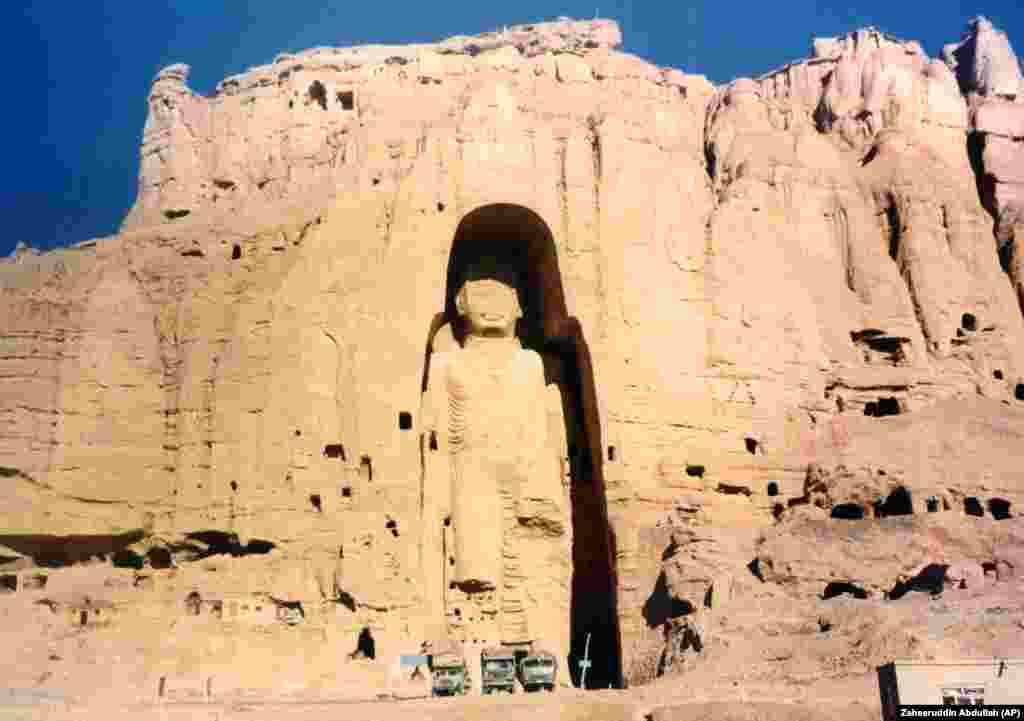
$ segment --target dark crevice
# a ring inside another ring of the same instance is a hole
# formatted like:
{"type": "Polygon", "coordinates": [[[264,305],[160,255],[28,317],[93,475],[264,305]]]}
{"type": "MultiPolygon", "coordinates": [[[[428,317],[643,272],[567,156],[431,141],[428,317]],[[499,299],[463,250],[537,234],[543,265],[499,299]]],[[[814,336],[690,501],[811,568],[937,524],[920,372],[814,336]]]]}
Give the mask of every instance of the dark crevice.
{"type": "Polygon", "coordinates": [[[934,596],[941,594],[944,588],[948,566],[944,564],[929,564],[919,574],[905,582],[897,582],[887,595],[890,600],[898,600],[911,591],[928,593],[934,596]]]}
{"type": "Polygon", "coordinates": [[[747,564],[747,568],[755,578],[762,582],[766,582],[760,567],[760,559],[756,557],[747,564]]]}
{"type": "Polygon", "coordinates": [[[105,534],[60,536],[40,534],[0,534],[0,545],[32,558],[36,565],[55,568],[81,563],[95,557],[113,556],[129,546],[142,540],[146,534],[141,529],[122,534],[110,535],[105,534]]]}
{"type": "Polygon", "coordinates": [[[899,256],[902,237],[902,229],[899,214],[894,201],[891,201],[884,209],[886,224],[888,248],[888,253],[891,259],[898,264],[902,264],[899,256]]]}
{"type": "Polygon", "coordinates": [[[175,553],[187,553],[186,560],[191,561],[201,560],[216,555],[229,555],[234,557],[266,554],[276,547],[274,543],[259,539],[252,539],[244,546],[240,544],[237,534],[218,530],[204,530],[186,534],[186,543],[170,544],[170,549],[175,553]]]}
{"type": "Polygon", "coordinates": [[[693,604],[687,600],[673,598],[669,592],[664,572],[660,572],[653,590],[645,602],[642,611],[643,616],[649,628],[656,628],[662,626],[671,619],[691,614],[695,611],[693,604]]]}
{"type": "Polygon", "coordinates": [[[828,583],[823,593],[822,598],[826,600],[842,595],[847,594],[851,595],[858,599],[866,599],[869,595],[864,589],[849,582],[842,582],[834,581],[828,583]]]}
{"type": "Polygon", "coordinates": [[[854,503],[844,503],[833,506],[830,514],[831,518],[846,520],[860,520],[864,518],[864,509],[860,504],[854,503]]]}

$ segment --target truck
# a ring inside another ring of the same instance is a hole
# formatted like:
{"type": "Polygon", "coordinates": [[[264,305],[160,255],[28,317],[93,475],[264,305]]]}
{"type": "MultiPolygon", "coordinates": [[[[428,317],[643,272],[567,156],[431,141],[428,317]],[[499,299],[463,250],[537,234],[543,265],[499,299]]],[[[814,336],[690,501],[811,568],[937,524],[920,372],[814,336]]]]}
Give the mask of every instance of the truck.
{"type": "Polygon", "coordinates": [[[520,682],[525,692],[534,692],[542,689],[553,692],[556,683],[558,666],[556,655],[545,650],[538,650],[528,654],[521,659],[518,669],[518,674],[520,682]]]}
{"type": "Polygon", "coordinates": [[[514,653],[510,650],[497,647],[484,648],[481,654],[482,693],[486,695],[500,691],[506,691],[514,694],[516,680],[515,661],[514,653]]]}
{"type": "Polygon", "coordinates": [[[464,659],[460,654],[453,652],[446,652],[433,655],[432,660],[432,692],[434,696],[466,695],[471,687],[471,683],[464,659]]]}

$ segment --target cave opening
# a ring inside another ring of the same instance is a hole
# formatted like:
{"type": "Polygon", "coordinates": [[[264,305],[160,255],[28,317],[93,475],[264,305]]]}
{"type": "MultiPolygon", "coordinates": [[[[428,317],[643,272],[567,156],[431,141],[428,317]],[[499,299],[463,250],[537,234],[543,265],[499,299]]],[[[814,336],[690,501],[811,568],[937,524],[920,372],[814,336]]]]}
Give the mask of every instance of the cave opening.
{"type": "Polygon", "coordinates": [[[977,330],[977,320],[975,315],[971,313],[963,313],[961,317],[961,328],[966,331],[973,332],[977,330]]]}
{"type": "Polygon", "coordinates": [[[869,595],[864,589],[850,582],[846,582],[832,581],[827,584],[822,596],[823,600],[827,600],[841,595],[848,594],[858,599],[866,599],[869,595]]]}
{"type": "Polygon", "coordinates": [[[589,656],[592,664],[586,674],[587,688],[622,687],[620,628],[618,622],[616,539],[608,518],[604,473],[605,456],[615,463],[618,449],[603,445],[591,354],[580,322],[568,314],[554,239],[546,222],[530,208],[511,204],[493,204],[476,208],[463,218],[456,231],[449,258],[444,312],[436,315],[429,330],[425,356],[422,390],[427,388],[432,352],[460,346],[466,336],[455,307],[455,296],[470,269],[483,259],[519,276],[519,299],[523,314],[516,331],[524,347],[538,352],[543,362],[546,385],[557,387],[561,399],[565,437],[572,530],[568,669],[573,685],[580,684],[580,665],[589,636],[589,656]]]}
{"type": "Polygon", "coordinates": [[[901,413],[899,402],[895,397],[880,397],[875,401],[871,401],[865,404],[864,415],[871,417],[879,417],[897,415],[901,413]]]}
{"type": "Polygon", "coordinates": [[[185,603],[186,610],[188,615],[199,616],[201,611],[202,599],[200,595],[197,591],[192,591],[186,596],[185,603]]]}
{"type": "Polygon", "coordinates": [[[991,498],[988,503],[989,510],[994,520],[1007,520],[1012,517],[1010,511],[1011,504],[1008,500],[1001,498],[991,498]]]}
{"type": "Polygon", "coordinates": [[[323,451],[323,456],[330,458],[337,458],[343,461],[346,461],[346,456],[343,444],[339,443],[332,443],[330,444],[326,444],[323,451]]]}
{"type": "Polygon", "coordinates": [[[139,553],[127,548],[116,551],[111,557],[112,565],[116,568],[129,568],[138,570],[143,568],[145,559],[139,553]]]}
{"type": "Polygon", "coordinates": [[[964,512],[968,515],[979,517],[984,517],[984,509],[978,498],[971,496],[964,499],[964,512]]]}
{"type": "Polygon", "coordinates": [[[900,486],[891,491],[879,508],[880,514],[883,517],[902,515],[913,515],[913,510],[911,493],[904,486],[900,486]]]}
{"type": "Polygon", "coordinates": [[[314,80],[308,88],[308,97],[319,105],[323,111],[327,109],[327,95],[325,86],[318,80],[314,80]]]}
{"type": "Polygon", "coordinates": [[[157,546],[152,548],[147,552],[146,557],[151,568],[159,570],[171,568],[173,565],[173,560],[172,553],[165,547],[157,546]]]}
{"type": "Polygon", "coordinates": [[[859,503],[843,503],[832,506],[830,517],[834,519],[851,520],[860,520],[864,518],[864,509],[859,503]]]}
{"type": "Polygon", "coordinates": [[[356,650],[353,656],[361,656],[372,660],[375,659],[376,643],[371,631],[369,627],[363,627],[358,636],[356,650]]]}

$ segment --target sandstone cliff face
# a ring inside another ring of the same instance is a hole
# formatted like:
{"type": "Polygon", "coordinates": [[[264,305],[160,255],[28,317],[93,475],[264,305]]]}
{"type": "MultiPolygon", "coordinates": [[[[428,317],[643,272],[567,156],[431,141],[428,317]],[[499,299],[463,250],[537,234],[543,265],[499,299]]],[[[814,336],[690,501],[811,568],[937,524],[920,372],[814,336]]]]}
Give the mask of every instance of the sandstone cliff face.
{"type": "MultiPolygon", "coordinates": [[[[452,271],[479,247],[513,248],[534,291],[525,299],[551,384],[575,400],[565,459],[574,511],[572,558],[542,545],[518,573],[538,580],[523,610],[545,641],[575,660],[589,631],[599,683],[639,678],[664,651],[664,630],[751,583],[747,563],[789,551],[758,535],[768,527],[800,539],[804,505],[870,504],[904,487],[921,514],[929,497],[964,500],[1024,502],[1019,469],[1019,410],[1024,394],[1024,326],[1018,228],[1020,74],[1006,39],[981,20],[943,62],[872,29],[814,43],[814,57],[722,88],[621,52],[615,23],[561,21],[433,45],[310,50],[225,80],[210,99],[188,90],[186,65],[167,67],[154,82],[143,141],[139,196],[119,235],[2,265],[0,463],[20,504],[0,516],[15,555],[38,558],[44,545],[67,562],[80,561],[67,534],[105,536],[143,528],[135,553],[167,548],[182,563],[122,595],[129,607],[181,601],[191,588],[217,601],[253,593],[304,604],[324,655],[309,677],[340,679],[332,661],[364,625],[374,629],[380,655],[410,653],[437,631],[423,589],[421,395],[430,352],[441,347],[451,314],[452,271]],[[984,406],[934,445],[920,442],[972,398],[984,406]],[[963,473],[949,463],[968,454],[977,451],[963,473]],[[571,563],[573,589],[555,588],[571,563]]],[[[456,639],[479,642],[492,613],[485,603],[443,624],[456,639]]],[[[882,586],[895,571],[858,579],[825,556],[807,577],[882,586]]],[[[155,679],[157,645],[138,652],[155,679]]],[[[233,651],[219,645],[216,658],[230,666],[233,651]]],[[[196,628],[214,646],[220,630],[196,628]]]]}

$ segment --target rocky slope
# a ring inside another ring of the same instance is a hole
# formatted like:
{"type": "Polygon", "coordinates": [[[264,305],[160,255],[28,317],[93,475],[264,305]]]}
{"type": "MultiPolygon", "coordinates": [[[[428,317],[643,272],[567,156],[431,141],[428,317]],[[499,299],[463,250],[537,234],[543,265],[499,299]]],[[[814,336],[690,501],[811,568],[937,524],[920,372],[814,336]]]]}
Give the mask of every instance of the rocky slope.
{"type": "MultiPolygon", "coordinates": [[[[812,58],[721,87],[621,52],[615,23],[563,20],[431,45],[310,50],[225,80],[209,99],[188,90],[186,65],[168,67],[155,79],[143,141],[139,196],[120,234],[37,256],[24,249],[0,266],[0,480],[5,486],[0,557],[19,590],[4,597],[7,633],[19,634],[28,660],[12,679],[97,691],[130,685],[151,696],[159,678],[218,678],[222,688],[364,689],[386,683],[392,659],[433,638],[422,586],[420,396],[428,358],[450,305],[457,246],[502,242],[522,245],[529,321],[540,349],[573,348],[548,381],[579,396],[579,457],[570,475],[575,518],[573,559],[536,557],[519,572],[544,580],[570,561],[580,584],[567,607],[538,596],[528,608],[549,620],[548,637],[576,660],[587,632],[595,634],[596,683],[638,682],[673,671],[778,684],[802,690],[822,664],[855,694],[870,693],[869,667],[896,655],[1006,652],[1022,642],[1019,603],[1000,600],[1000,633],[972,626],[937,650],[912,641],[911,614],[882,594],[937,563],[982,600],[949,600],[963,619],[987,598],[1011,598],[1023,564],[1016,511],[1024,500],[1020,441],[1024,431],[1024,268],[1020,247],[1024,96],[1019,64],[1005,36],[981,18],[940,59],[871,28],[814,43],[812,58]],[[360,628],[372,628],[380,661],[336,662],[355,647],[360,628]],[[840,609],[819,597],[833,581],[866,593],[840,609]],[[877,638],[879,624],[908,629],[903,641],[877,638]],[[816,646],[793,640],[822,633],[819,618],[836,630],[816,646]],[[304,610],[297,627],[277,619],[297,604],[304,610]],[[204,602],[197,620],[184,602],[193,590],[204,602]]],[[[451,617],[449,632],[471,641],[475,621],[451,617]]]]}

